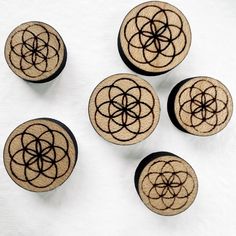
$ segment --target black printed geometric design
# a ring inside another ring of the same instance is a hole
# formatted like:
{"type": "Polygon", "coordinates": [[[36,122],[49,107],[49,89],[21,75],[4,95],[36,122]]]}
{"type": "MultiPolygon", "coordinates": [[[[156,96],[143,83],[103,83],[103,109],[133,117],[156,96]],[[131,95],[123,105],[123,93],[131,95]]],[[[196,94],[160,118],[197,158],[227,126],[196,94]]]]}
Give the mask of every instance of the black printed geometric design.
{"type": "Polygon", "coordinates": [[[228,106],[228,101],[229,99],[227,93],[221,88],[215,85],[211,82],[207,80],[199,80],[190,87],[184,89],[180,94],[178,99],[180,106],[179,112],[179,116],[182,122],[187,126],[192,128],[198,132],[205,133],[211,132],[218,126],[222,125],[227,120],[229,115],[228,106]]]}
{"type": "Polygon", "coordinates": [[[11,49],[9,55],[9,59],[12,65],[17,69],[23,72],[27,77],[35,78],[40,76],[47,72],[54,70],[57,66],[59,62],[59,53],[61,46],[60,40],[57,35],[53,33],[48,31],[46,27],[41,24],[35,24],[27,26],[26,28],[18,31],[11,37],[10,44],[11,49]]]}
{"type": "Polygon", "coordinates": [[[180,161],[174,160],[169,160],[167,161],[161,160],[153,163],[149,168],[147,173],[143,179],[141,185],[142,190],[145,196],[147,197],[150,204],[154,209],[163,211],[171,209],[172,210],[178,210],[186,206],[189,201],[189,199],[195,189],[195,183],[193,178],[184,165],[180,161]]]}
{"type": "Polygon", "coordinates": [[[187,40],[185,33],[183,29],[183,21],[179,15],[172,10],[167,9],[163,9],[155,5],[144,6],[141,10],[139,10],[135,17],[131,18],[127,23],[124,30],[125,38],[128,43],[128,51],[131,58],[138,63],[145,64],[157,68],[163,68],[171,64],[177,56],[181,54],[186,48],[187,40]],[[135,31],[133,35],[129,33],[134,31],[135,31]],[[178,39],[181,39],[181,44],[179,43],[178,39]],[[150,12],[152,13],[150,17],[150,12]]]}
{"type": "Polygon", "coordinates": [[[70,168],[71,162],[68,150],[70,145],[67,139],[64,134],[57,130],[54,130],[45,125],[40,123],[36,123],[29,126],[22,132],[13,137],[9,144],[8,149],[10,159],[10,168],[11,172],[16,179],[21,181],[26,182],[32,186],[38,188],[44,188],[48,187],[53,184],[56,180],[64,176],[70,168]],[[37,136],[35,133],[37,130],[37,136]]]}
{"type": "Polygon", "coordinates": [[[95,98],[95,104],[96,108],[95,117],[95,121],[98,128],[103,132],[109,134],[116,140],[124,142],[133,140],[139,135],[149,131],[152,127],[154,123],[155,113],[154,115],[155,100],[151,91],[147,88],[140,85],[134,80],[130,78],[120,78],[113,82],[112,84],[105,86],[98,91],[95,98]],[[144,96],[149,96],[148,104],[144,96]],[[101,117],[104,122],[98,122],[101,117]]]}

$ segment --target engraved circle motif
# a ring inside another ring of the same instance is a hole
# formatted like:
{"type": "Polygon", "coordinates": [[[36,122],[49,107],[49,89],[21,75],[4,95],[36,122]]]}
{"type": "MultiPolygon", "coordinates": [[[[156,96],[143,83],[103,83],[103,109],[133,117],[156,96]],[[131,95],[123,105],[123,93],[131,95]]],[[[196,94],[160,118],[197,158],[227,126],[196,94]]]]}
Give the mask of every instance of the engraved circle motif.
{"type": "Polygon", "coordinates": [[[152,163],[143,179],[141,184],[142,190],[144,194],[148,199],[149,204],[155,209],[159,211],[174,210],[179,210],[186,206],[189,202],[189,199],[192,194],[196,186],[193,177],[189,172],[182,162],[177,160],[160,160],[152,163]]]}
{"type": "Polygon", "coordinates": [[[98,93],[95,99],[96,109],[95,117],[96,123],[100,130],[104,132],[109,133],[115,139],[119,141],[129,141],[135,139],[138,135],[146,132],[153,126],[154,120],[154,114],[153,110],[155,105],[155,100],[152,94],[148,88],[141,86],[135,81],[129,78],[122,78],[117,80],[111,84],[102,88],[98,93]],[[106,92],[108,100],[101,102],[103,103],[99,102],[97,98],[106,92]],[[151,103],[147,103],[143,98],[145,93],[152,98],[151,103]],[[98,116],[102,116],[105,121],[105,126],[100,124],[97,118],[98,116]],[[151,120],[149,124],[145,126],[142,124],[145,119],[151,120]],[[121,136],[122,132],[128,133],[128,135],[121,136]],[[126,84],[125,88],[122,84],[126,84]]]}
{"type": "Polygon", "coordinates": [[[116,74],[107,78],[97,85],[90,98],[89,107],[89,114],[90,120],[95,130],[105,139],[116,144],[130,145],[141,141],[150,135],[155,128],[159,120],[160,107],[159,100],[150,84],[134,75],[128,74],[116,74]]]}
{"type": "Polygon", "coordinates": [[[119,49],[121,56],[125,62],[131,69],[136,70],[143,74],[149,73],[154,74],[164,73],[172,69],[180,63],[181,63],[188,53],[191,43],[191,30],[188,22],[182,12],[170,4],[158,1],[153,1],[149,2],[146,2],[137,6],[130,11],[125,18],[121,26],[119,34],[119,49]]]}
{"type": "Polygon", "coordinates": [[[64,44],[59,34],[50,26],[40,22],[29,22],[23,24],[19,26],[12,32],[7,41],[5,50],[7,60],[10,66],[16,74],[25,79],[32,80],[41,80],[45,79],[58,70],[63,62],[64,52],[64,44]]]}
{"type": "Polygon", "coordinates": [[[7,170],[14,180],[21,186],[29,190],[38,191],[43,191],[53,189],[65,181],[72,171],[76,161],[77,155],[76,146],[73,145],[74,141],[69,138],[70,136],[63,127],[51,121],[44,121],[36,120],[31,122],[28,124],[26,123],[16,129],[9,138],[5,147],[4,153],[4,160],[7,170]]]}
{"type": "Polygon", "coordinates": [[[228,107],[229,99],[228,95],[222,87],[216,86],[212,81],[200,79],[195,82],[189,87],[183,89],[178,97],[179,109],[179,117],[181,121],[185,125],[193,129],[197,132],[202,133],[208,133],[214,131],[218,127],[225,123],[229,117],[229,109],[228,107]]]}
{"type": "Polygon", "coordinates": [[[177,13],[172,10],[164,9],[154,5],[150,5],[142,8],[137,14],[137,15],[129,20],[125,27],[125,37],[128,43],[128,52],[132,59],[139,63],[148,64],[153,67],[162,68],[170,65],[175,58],[177,56],[183,52],[186,46],[187,39],[184,31],[183,30],[183,22],[181,18],[177,13]],[[133,35],[129,35],[130,28],[135,26],[135,31],[133,35]],[[183,41],[182,45],[179,46],[177,39],[181,37],[183,41]],[[132,53],[137,50],[139,53],[132,53]],[[142,55],[141,60],[139,56],[141,53],[142,55]],[[150,16],[149,12],[152,12],[152,15],[150,16]],[[161,60],[164,56],[165,60],[161,60]]]}

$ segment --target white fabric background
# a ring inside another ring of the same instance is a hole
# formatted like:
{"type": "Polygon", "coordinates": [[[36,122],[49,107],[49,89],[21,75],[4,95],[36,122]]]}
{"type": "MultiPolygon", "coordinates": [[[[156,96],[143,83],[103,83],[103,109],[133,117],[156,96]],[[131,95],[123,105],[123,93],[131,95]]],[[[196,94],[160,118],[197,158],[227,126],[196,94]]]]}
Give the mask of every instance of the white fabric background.
{"type": "Polygon", "coordinates": [[[169,120],[166,108],[167,97],[172,87],[182,79],[199,75],[208,75],[221,80],[230,90],[234,98],[236,98],[236,78],[235,74],[236,60],[236,0],[173,0],[169,2],[178,7],[186,15],[192,28],[193,40],[189,55],[176,69],[164,75],[156,77],[141,77],[146,79],[155,87],[161,100],[162,110],[160,122],[157,128],[151,136],[139,144],[127,147],[110,144],[98,136],[90,124],[87,112],[88,99],[95,86],[107,76],[121,72],[131,72],[122,61],[117,50],[117,35],[121,22],[128,11],[142,1],[138,0],[39,0],[1,0],[0,12],[0,148],[2,152],[6,138],[15,127],[26,120],[39,117],[52,117],[64,122],[73,132],[77,139],[79,147],[79,159],[72,175],[66,183],[54,191],[40,194],[28,192],[18,187],[6,173],[2,159],[0,159],[0,236],[20,236],[109,235],[164,236],[168,235],[217,236],[223,235],[232,236],[236,235],[236,179],[235,175],[236,161],[236,139],[235,113],[226,129],[214,136],[205,138],[195,137],[178,131],[169,120]],[[135,169],[142,158],[151,153],[163,150],[170,151],[184,158],[194,167],[199,179],[199,193],[195,202],[186,212],[174,217],[164,217],[154,214],[145,207],[136,193],[133,180],[135,169]],[[66,67],[60,76],[53,81],[42,85],[26,83],[11,72],[5,61],[3,51],[6,38],[13,28],[22,23],[31,20],[39,20],[52,25],[63,37],[68,49],[68,59],[66,67]]]}

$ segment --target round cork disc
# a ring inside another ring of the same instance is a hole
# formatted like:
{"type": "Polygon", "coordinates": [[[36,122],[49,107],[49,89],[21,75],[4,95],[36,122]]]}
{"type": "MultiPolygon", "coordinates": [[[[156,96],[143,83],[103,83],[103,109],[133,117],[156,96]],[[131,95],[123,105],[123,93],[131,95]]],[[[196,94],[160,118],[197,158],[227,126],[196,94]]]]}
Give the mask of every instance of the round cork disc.
{"type": "Polygon", "coordinates": [[[18,76],[27,81],[31,82],[40,83],[47,82],[57,77],[63,69],[66,63],[67,56],[66,49],[65,45],[61,37],[56,30],[47,24],[40,22],[33,21],[31,22],[24,23],[15,28],[9,35],[5,45],[5,57],[8,64],[11,70],[18,76]]]}
{"type": "Polygon", "coordinates": [[[106,140],[116,144],[127,145],[134,144],[143,140],[150,135],[158,124],[160,113],[160,107],[159,100],[154,90],[150,84],[144,80],[132,74],[117,74],[109,77],[102,81],[95,89],[90,97],[89,106],[89,116],[92,124],[97,133],[102,136],[106,140]]]}
{"type": "Polygon", "coordinates": [[[206,136],[213,135],[217,133],[226,127],[232,115],[233,111],[233,104],[231,95],[227,88],[219,81],[215,79],[207,77],[198,77],[187,79],[181,82],[174,87],[169,96],[168,103],[168,112],[171,120],[176,127],[185,132],[195,135],[202,136],[206,136]]]}
{"type": "Polygon", "coordinates": [[[42,192],[52,190],[65,182],[72,172],[77,160],[77,144],[75,138],[70,130],[62,122],[47,118],[41,118],[39,119],[31,120],[24,123],[19,126],[11,133],[6,142],[4,149],[4,162],[6,170],[15,183],[27,190],[37,192],[42,192]]]}
{"type": "Polygon", "coordinates": [[[118,38],[118,47],[121,57],[128,67],[138,73],[146,75],[158,75],[169,71],[181,63],[188,53],[191,43],[191,30],[188,22],[182,12],[175,7],[167,3],[158,1],[149,1],[151,2],[146,2],[137,6],[130,11],[125,18],[121,26],[118,38]]]}
{"type": "Polygon", "coordinates": [[[192,204],[196,197],[198,190],[198,182],[197,177],[194,171],[190,165],[184,160],[177,156],[171,153],[165,152],[158,152],[150,155],[143,159],[139,165],[136,170],[135,177],[135,186],[138,193],[140,197],[143,202],[149,209],[158,214],[166,216],[170,216],[178,214],[184,211],[192,204]]]}

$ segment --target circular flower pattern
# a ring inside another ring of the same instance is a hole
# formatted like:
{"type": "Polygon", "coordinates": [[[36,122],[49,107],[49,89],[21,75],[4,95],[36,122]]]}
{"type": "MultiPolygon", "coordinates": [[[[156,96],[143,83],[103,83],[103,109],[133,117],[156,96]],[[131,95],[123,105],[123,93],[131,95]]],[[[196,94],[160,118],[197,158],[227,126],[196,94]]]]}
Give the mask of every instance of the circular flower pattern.
{"type": "Polygon", "coordinates": [[[118,48],[121,57],[128,67],[138,73],[146,75],[158,75],[169,71],[182,62],[188,53],[191,43],[191,30],[188,22],[186,18],[180,10],[170,4],[158,1],[152,1],[140,4],[131,10],[124,19],[120,28],[118,40],[118,48]]]}
{"type": "Polygon", "coordinates": [[[54,130],[48,127],[47,125],[39,123],[35,123],[26,127],[22,133],[19,133],[12,138],[9,144],[8,148],[8,152],[10,159],[10,169],[13,176],[18,180],[22,182],[26,182],[30,185],[35,188],[46,188],[52,185],[55,181],[64,176],[65,176],[70,168],[71,163],[71,159],[69,155],[69,143],[67,139],[63,133],[57,130],[54,130]]]}
{"type": "Polygon", "coordinates": [[[154,116],[153,109],[155,105],[155,101],[153,96],[151,92],[145,87],[141,86],[136,82],[129,78],[123,78],[117,80],[113,83],[109,85],[102,88],[98,93],[95,99],[95,102],[97,109],[95,114],[97,126],[104,132],[109,133],[115,139],[119,141],[129,141],[136,138],[140,134],[147,132],[153,125],[154,120],[154,116]],[[106,93],[107,100],[101,103],[98,98],[99,97],[106,93]],[[144,98],[146,93],[151,98],[151,102],[147,103],[144,98]],[[98,122],[99,116],[102,116],[105,122],[103,123],[98,122]],[[144,125],[145,120],[150,120],[150,123],[144,125]]]}
{"type": "Polygon", "coordinates": [[[35,79],[45,75],[50,72],[54,73],[60,66],[63,60],[60,55],[62,51],[64,52],[63,42],[58,33],[50,26],[40,22],[31,22],[23,24],[15,29],[10,36],[7,42],[6,47],[7,57],[10,64],[13,68],[21,73],[24,78],[35,79]]]}
{"type": "Polygon", "coordinates": [[[196,196],[197,188],[196,177],[194,171],[182,160],[175,157],[162,157],[161,159],[157,158],[149,164],[143,172],[143,174],[139,184],[142,198],[148,206],[156,212],[165,215],[170,215],[177,214],[181,212],[187,208],[192,202],[196,196]]]}
{"type": "Polygon", "coordinates": [[[229,116],[228,104],[229,100],[228,96],[224,89],[215,85],[212,81],[200,79],[195,82],[189,87],[183,89],[178,97],[179,109],[179,117],[182,123],[187,126],[194,129],[196,132],[203,133],[208,133],[213,131],[219,126],[220,126],[226,122],[229,116]]]}
{"type": "Polygon", "coordinates": [[[125,37],[128,43],[128,51],[133,60],[139,63],[148,64],[153,67],[160,68],[166,67],[171,64],[174,59],[183,52],[186,46],[187,40],[185,33],[183,30],[183,21],[179,15],[172,10],[166,9],[153,5],[143,7],[141,10],[139,10],[135,17],[131,18],[128,22],[125,27],[125,37]],[[131,36],[130,32],[134,32],[131,36]],[[181,40],[181,44],[179,44],[179,40],[181,40]],[[133,29],[135,25],[135,30],[133,29]]]}
{"type": "Polygon", "coordinates": [[[159,120],[160,107],[159,100],[150,84],[134,75],[128,74],[117,74],[109,77],[97,85],[90,98],[89,107],[89,114],[91,122],[96,131],[104,138],[109,141],[118,144],[130,145],[141,141],[150,135],[155,128],[159,120]]]}

